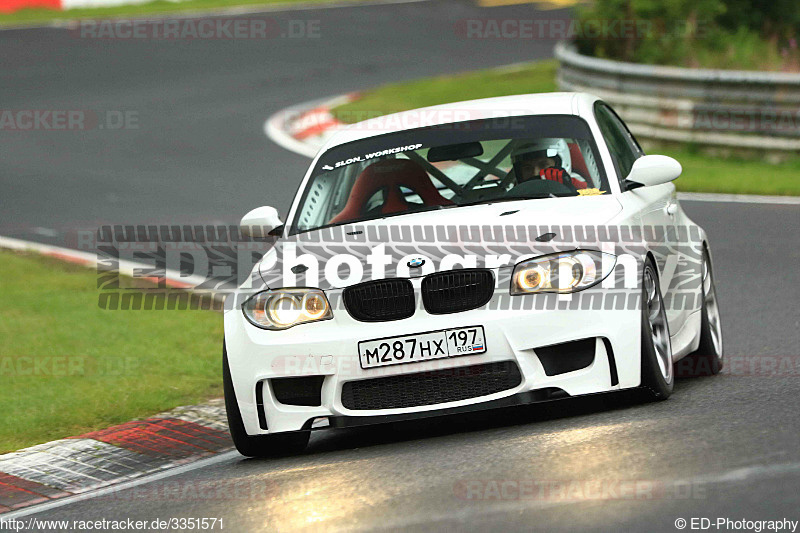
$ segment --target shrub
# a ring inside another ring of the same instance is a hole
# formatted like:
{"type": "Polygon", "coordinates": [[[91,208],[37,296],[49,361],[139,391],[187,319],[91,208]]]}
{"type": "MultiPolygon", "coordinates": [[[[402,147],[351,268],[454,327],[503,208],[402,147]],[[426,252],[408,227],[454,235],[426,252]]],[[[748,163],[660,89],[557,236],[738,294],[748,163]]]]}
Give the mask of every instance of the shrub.
{"type": "Polygon", "coordinates": [[[800,70],[800,55],[795,37],[800,29],[800,3],[796,0],[775,0],[768,2],[749,0],[596,0],[593,4],[579,9],[577,16],[586,26],[598,20],[635,21],[636,31],[585,36],[578,36],[576,43],[581,52],[599,57],[646,63],[713,67],[776,70],[800,70]]]}

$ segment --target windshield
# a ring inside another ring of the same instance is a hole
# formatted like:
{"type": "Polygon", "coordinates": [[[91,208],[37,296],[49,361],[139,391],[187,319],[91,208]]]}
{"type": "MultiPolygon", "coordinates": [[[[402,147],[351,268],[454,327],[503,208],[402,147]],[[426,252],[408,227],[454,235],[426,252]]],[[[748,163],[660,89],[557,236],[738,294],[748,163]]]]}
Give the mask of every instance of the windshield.
{"type": "Polygon", "coordinates": [[[608,186],[589,127],[582,118],[566,115],[538,115],[487,119],[428,127],[376,136],[334,147],[320,157],[305,188],[293,222],[290,234],[336,225],[401,215],[416,212],[511,200],[607,194],[608,186]]]}

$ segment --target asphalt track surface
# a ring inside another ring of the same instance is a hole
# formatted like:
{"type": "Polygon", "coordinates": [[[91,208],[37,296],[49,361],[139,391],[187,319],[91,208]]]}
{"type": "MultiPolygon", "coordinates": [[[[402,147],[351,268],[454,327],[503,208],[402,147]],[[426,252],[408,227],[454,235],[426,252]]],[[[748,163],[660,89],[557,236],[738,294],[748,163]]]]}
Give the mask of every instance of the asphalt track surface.
{"type": "MultiPolygon", "coordinates": [[[[316,432],[305,454],[265,461],[226,456],[221,462],[102,497],[75,502],[39,513],[37,518],[70,520],[222,517],[227,531],[320,529],[509,530],[621,530],[674,531],[677,518],[800,519],[800,424],[798,276],[800,213],[797,206],[682,202],[692,218],[707,229],[713,247],[728,367],[717,377],[677,380],[673,396],[665,403],[641,404],[625,393],[466,416],[349,430],[316,432]],[[623,491],[638,482],[638,497],[623,491]]],[[[141,129],[114,133],[2,132],[0,233],[53,242],[34,227],[57,229],[56,241],[75,228],[90,228],[98,223],[235,222],[260,193],[258,204],[287,205],[307,161],[265,141],[261,128],[266,117],[283,106],[389,81],[548,56],[550,43],[475,41],[452,36],[454,18],[534,15],[529,6],[480,10],[465,2],[428,3],[269,14],[277,19],[312,18],[321,20],[322,40],[254,42],[81,42],[56,29],[0,32],[0,96],[6,109],[139,109],[141,129]]]]}
{"type": "MultiPolygon", "coordinates": [[[[528,5],[479,10],[470,1],[447,1],[277,12],[243,17],[268,18],[287,36],[268,39],[87,39],[64,29],[37,29],[0,32],[0,101],[4,110],[89,110],[103,117],[131,112],[139,127],[115,130],[96,128],[78,131],[0,131],[0,147],[3,207],[0,217],[0,234],[52,243],[68,239],[75,228],[91,229],[102,223],[237,223],[245,212],[261,205],[275,205],[284,215],[309,161],[268,141],[263,132],[264,120],[274,112],[297,103],[375,86],[389,82],[552,57],[553,40],[467,39],[456,29],[460,19],[489,17],[530,19],[536,11],[528,5]],[[319,37],[291,38],[290,29],[308,23],[317,24],[319,37]],[[44,228],[58,233],[42,232],[30,228],[44,228]]],[[[548,11],[547,16],[565,18],[566,11],[548,11]]]]}

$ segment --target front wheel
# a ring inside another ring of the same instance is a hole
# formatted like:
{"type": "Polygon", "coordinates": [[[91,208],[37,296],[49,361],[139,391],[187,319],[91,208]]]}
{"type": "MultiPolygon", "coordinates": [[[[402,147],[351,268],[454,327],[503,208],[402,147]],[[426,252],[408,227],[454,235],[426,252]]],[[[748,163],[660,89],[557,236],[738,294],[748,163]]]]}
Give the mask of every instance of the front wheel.
{"type": "Polygon", "coordinates": [[[223,344],[223,383],[225,402],[230,433],[236,449],[244,456],[253,457],[273,457],[298,453],[305,449],[310,439],[310,431],[304,431],[288,432],[271,435],[261,435],[251,436],[246,433],[232,383],[226,349],[223,344]]]}
{"type": "Polygon", "coordinates": [[[700,339],[697,350],[688,355],[677,364],[677,372],[679,377],[693,377],[710,376],[719,373],[723,366],[723,350],[721,321],[715,286],[712,263],[709,251],[704,246],[702,269],[702,301],[700,339]]]}
{"type": "Polygon", "coordinates": [[[648,400],[665,400],[671,395],[674,384],[674,372],[668,322],[655,265],[651,258],[647,258],[644,265],[642,280],[641,353],[641,386],[648,400]]]}

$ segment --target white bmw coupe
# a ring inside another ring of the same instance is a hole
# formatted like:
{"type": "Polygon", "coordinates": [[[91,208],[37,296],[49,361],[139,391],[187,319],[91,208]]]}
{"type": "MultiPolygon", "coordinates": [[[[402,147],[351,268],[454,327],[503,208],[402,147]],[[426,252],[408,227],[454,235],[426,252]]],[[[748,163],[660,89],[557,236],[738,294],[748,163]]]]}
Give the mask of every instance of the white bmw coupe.
{"type": "Polygon", "coordinates": [[[230,430],[237,449],[246,456],[264,456],[300,450],[308,444],[310,431],[453,414],[636,388],[652,400],[670,396],[677,370],[690,374],[716,374],[722,366],[722,337],[709,244],[704,231],[687,217],[677,200],[673,182],[682,172],[679,162],[665,156],[645,154],[625,124],[607,104],[586,93],[552,93],[486,99],[426,108],[372,119],[349,127],[335,135],[313,160],[283,223],[271,206],[254,209],[242,219],[241,234],[251,238],[273,236],[275,243],[232,297],[225,313],[224,387],[230,430]]]}

